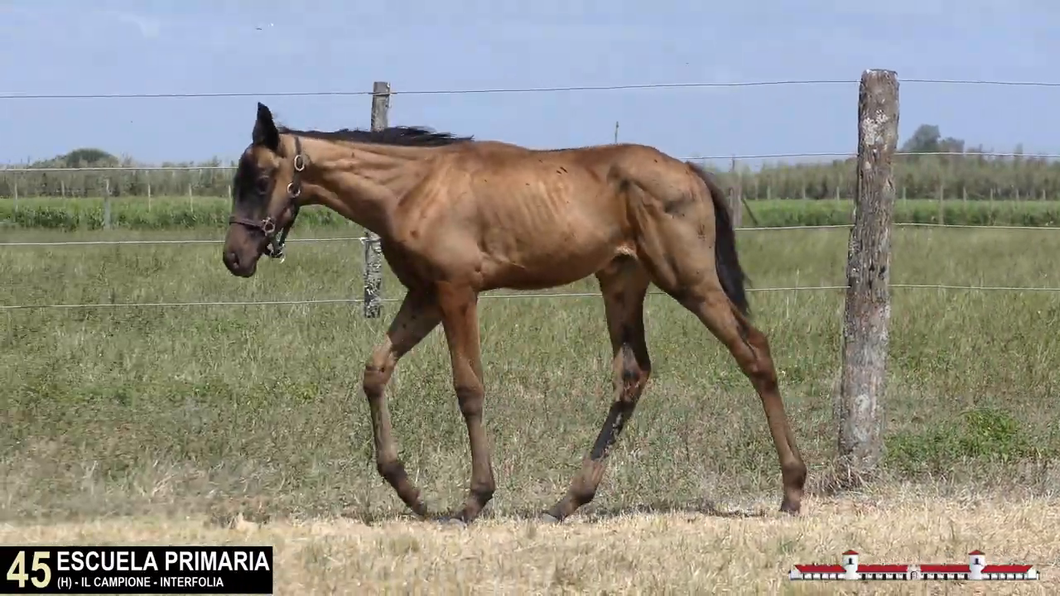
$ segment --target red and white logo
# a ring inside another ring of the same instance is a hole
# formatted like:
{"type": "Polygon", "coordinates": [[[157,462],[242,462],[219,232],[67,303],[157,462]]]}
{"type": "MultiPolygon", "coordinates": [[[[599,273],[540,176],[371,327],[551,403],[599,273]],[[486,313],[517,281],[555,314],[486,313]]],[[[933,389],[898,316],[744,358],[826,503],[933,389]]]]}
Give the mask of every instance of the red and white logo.
{"type": "Polygon", "coordinates": [[[850,550],[842,553],[841,564],[797,564],[789,573],[789,579],[794,580],[962,580],[983,581],[1016,580],[1040,580],[1040,574],[1033,565],[1021,564],[987,565],[984,553],[978,550],[972,551],[967,564],[936,564],[930,563],[865,565],[859,562],[859,555],[856,551],[850,550]]]}

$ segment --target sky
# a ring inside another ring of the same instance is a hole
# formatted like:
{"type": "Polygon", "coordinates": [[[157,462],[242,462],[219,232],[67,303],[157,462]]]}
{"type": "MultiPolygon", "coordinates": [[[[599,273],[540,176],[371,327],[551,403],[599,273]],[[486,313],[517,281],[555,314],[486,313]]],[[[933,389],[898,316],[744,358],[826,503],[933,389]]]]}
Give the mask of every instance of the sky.
{"type": "MultiPolygon", "coordinates": [[[[902,78],[962,79],[1060,82],[1060,3],[1050,0],[889,0],[875,4],[842,0],[756,0],[720,3],[683,0],[411,0],[369,3],[357,0],[183,0],[176,2],[137,0],[0,0],[0,94],[251,93],[250,97],[135,99],[0,99],[0,164],[49,158],[79,147],[96,147],[146,163],[237,157],[249,142],[258,100],[268,105],[281,122],[297,128],[368,128],[370,96],[268,97],[262,93],[301,91],[369,91],[374,80],[388,81],[396,94],[391,100],[390,125],[416,125],[541,148],[611,143],[617,120],[619,141],[649,144],[678,157],[806,152],[854,152],[857,138],[857,80],[867,68],[893,69],[902,78]],[[828,85],[400,96],[400,91],[779,80],[838,79],[852,82],[828,85]]],[[[901,84],[900,138],[906,139],[920,123],[938,124],[943,134],[1009,152],[1020,142],[1028,153],[1060,153],[1060,126],[1047,115],[1060,101],[1060,87],[933,85],[909,82],[901,84]]]]}

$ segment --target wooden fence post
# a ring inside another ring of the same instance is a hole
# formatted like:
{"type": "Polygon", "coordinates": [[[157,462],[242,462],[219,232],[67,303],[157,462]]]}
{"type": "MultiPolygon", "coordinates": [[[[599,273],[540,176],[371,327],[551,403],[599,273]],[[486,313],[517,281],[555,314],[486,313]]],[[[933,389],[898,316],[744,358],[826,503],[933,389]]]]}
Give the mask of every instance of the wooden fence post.
{"type": "Polygon", "coordinates": [[[104,181],[103,213],[103,226],[106,230],[111,228],[111,197],[110,180],[108,176],[104,181]]]}
{"type": "Polygon", "coordinates": [[[893,161],[898,135],[899,108],[897,75],[894,71],[873,69],[863,72],[859,90],[857,179],[853,228],[849,237],[847,272],[848,287],[846,295],[843,336],[841,384],[835,411],[838,427],[838,485],[853,488],[872,476],[883,454],[882,425],[888,349],[888,327],[890,315],[889,281],[891,250],[890,238],[895,198],[893,161]]]}
{"type": "MultiPolygon", "coordinates": [[[[365,318],[377,318],[381,315],[382,303],[382,258],[378,235],[369,230],[364,229],[364,293],[363,314],[365,318]]],[[[376,81],[373,85],[370,126],[373,131],[384,129],[388,127],[388,113],[390,94],[390,86],[388,82],[376,81]]]]}
{"type": "Polygon", "coordinates": [[[945,224],[945,183],[940,180],[938,188],[938,222],[941,226],[945,224]]]}
{"type": "Polygon", "coordinates": [[[734,228],[742,227],[742,217],[743,213],[742,196],[742,176],[737,167],[737,161],[734,154],[731,160],[731,165],[730,169],[732,185],[730,187],[730,209],[732,220],[732,224],[734,228]]]}

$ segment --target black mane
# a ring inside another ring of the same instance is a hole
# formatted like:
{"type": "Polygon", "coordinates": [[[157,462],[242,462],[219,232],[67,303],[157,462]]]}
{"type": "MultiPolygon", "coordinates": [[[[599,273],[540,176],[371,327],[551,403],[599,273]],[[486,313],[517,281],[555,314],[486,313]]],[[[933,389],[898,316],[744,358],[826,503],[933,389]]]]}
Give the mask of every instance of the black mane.
{"type": "Polygon", "coordinates": [[[300,130],[283,127],[277,128],[281,134],[290,134],[316,139],[403,146],[442,146],[471,141],[473,137],[467,137],[455,136],[451,133],[437,132],[423,127],[395,126],[376,131],[369,131],[357,129],[343,129],[332,131],[300,130]]]}

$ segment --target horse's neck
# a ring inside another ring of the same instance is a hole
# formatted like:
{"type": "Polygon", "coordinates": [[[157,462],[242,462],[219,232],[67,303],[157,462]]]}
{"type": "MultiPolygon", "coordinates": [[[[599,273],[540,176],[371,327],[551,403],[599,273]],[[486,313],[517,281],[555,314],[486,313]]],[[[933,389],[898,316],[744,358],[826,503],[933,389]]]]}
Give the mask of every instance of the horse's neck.
{"type": "Polygon", "coordinates": [[[306,150],[314,167],[313,183],[318,186],[314,203],[318,202],[381,236],[387,236],[392,215],[399,200],[422,180],[428,169],[423,161],[432,148],[395,146],[363,143],[306,140],[306,150]]]}

